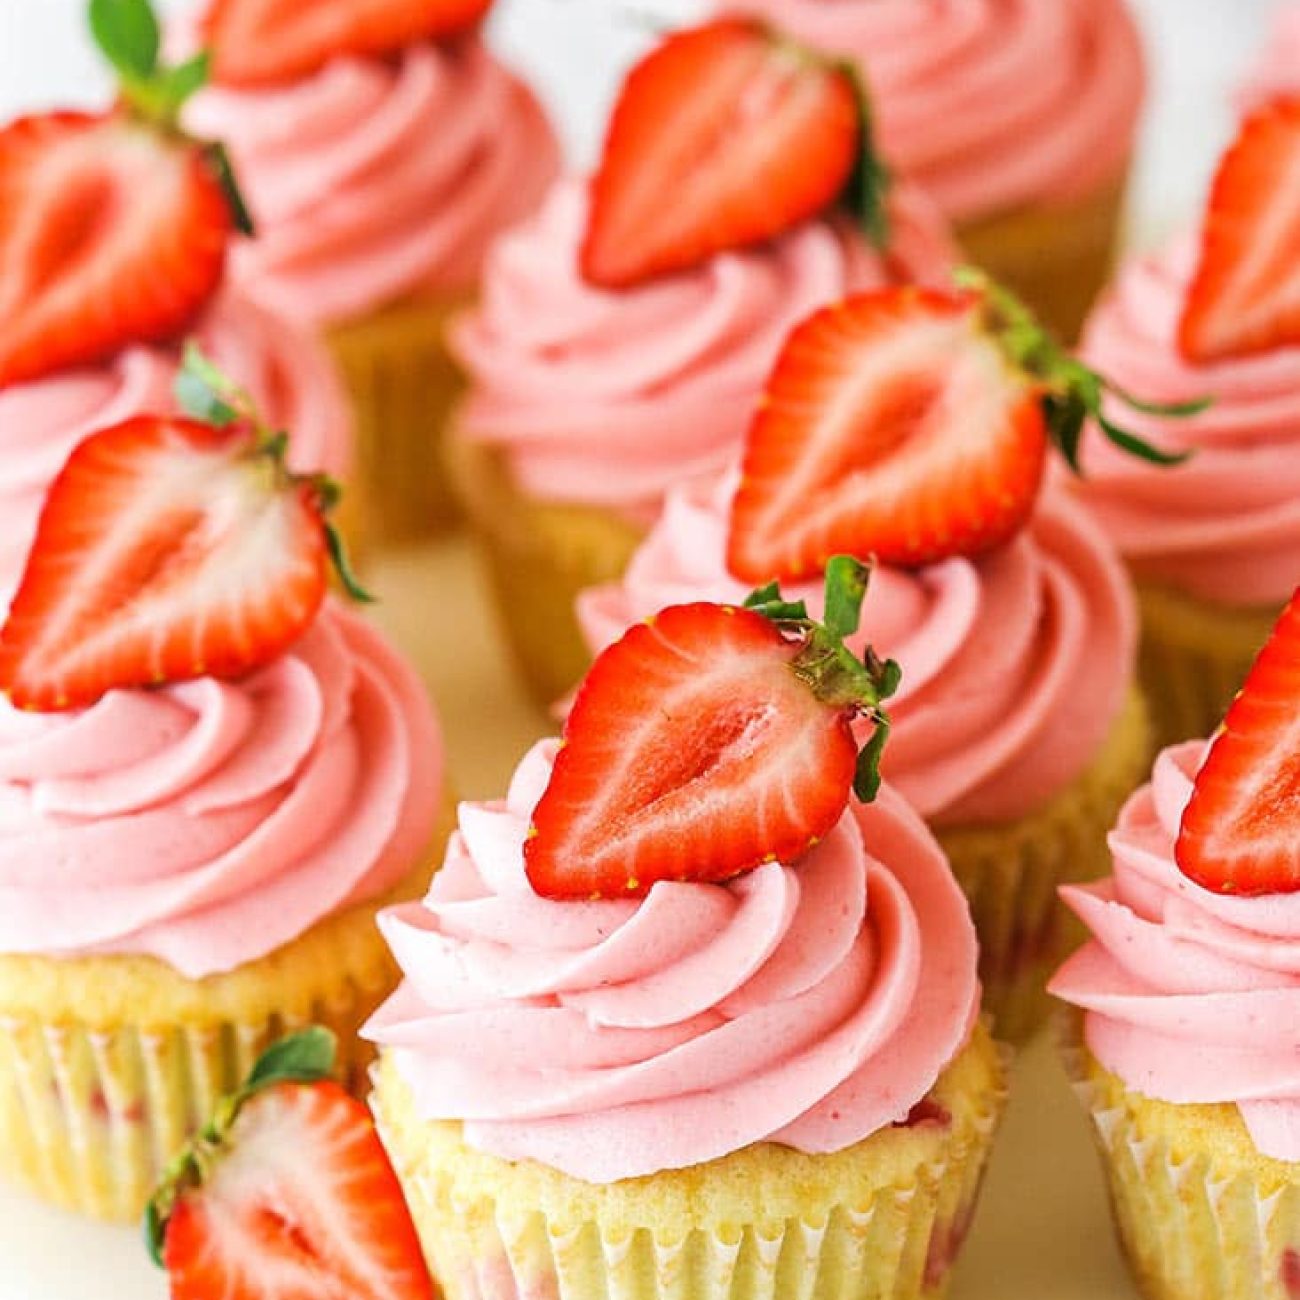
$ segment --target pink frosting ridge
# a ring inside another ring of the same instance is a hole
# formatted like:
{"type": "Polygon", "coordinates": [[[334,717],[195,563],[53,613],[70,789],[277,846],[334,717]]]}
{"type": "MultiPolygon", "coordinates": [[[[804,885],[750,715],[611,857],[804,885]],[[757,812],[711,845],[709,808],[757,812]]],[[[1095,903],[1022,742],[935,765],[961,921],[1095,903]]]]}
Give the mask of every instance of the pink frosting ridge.
{"type": "Polygon", "coordinates": [[[1194,740],[1166,750],[1157,760],[1152,781],[1130,799],[1110,837],[1115,875],[1097,884],[1065,888],[1062,895],[1092,933],[1090,941],[1059,971],[1050,988],[1055,995],[1085,1010],[1086,1042],[1100,1063],[1139,1093],[1173,1103],[1234,1103],[1261,1153],[1292,1162],[1300,1155],[1300,894],[1234,897],[1208,892],[1180,873],[1174,854],[1182,817],[1208,744],[1194,740]]]}
{"type": "Polygon", "coordinates": [[[1162,252],[1130,260],[1086,327],[1082,353],[1087,362],[1121,386],[1151,401],[1172,402],[1210,396],[1214,405],[1197,418],[1174,420],[1145,417],[1116,405],[1114,417],[1161,446],[1195,452],[1182,466],[1166,470],[1126,455],[1097,435],[1084,438],[1085,476],[1078,486],[1090,509],[1139,574],[1208,601],[1237,606],[1280,605],[1295,588],[1300,550],[1300,347],[1279,348],[1266,353],[1201,365],[1184,360],[1176,345],[1178,323],[1199,256],[1195,241],[1184,237],[1162,252]]]}
{"type": "MultiPolygon", "coordinates": [[[[859,646],[869,639],[880,653],[900,661],[903,685],[889,709],[896,725],[882,765],[887,778],[934,825],[1008,821],[1035,811],[1076,778],[1097,754],[1121,708],[1133,672],[1137,619],[1121,563],[1083,512],[1057,492],[1046,493],[1030,528],[1005,549],[977,561],[957,557],[918,571],[877,567],[864,604],[859,646]]],[[[710,490],[677,491],[620,582],[584,592],[578,603],[579,622],[592,649],[598,651],[665,606],[700,600],[740,602],[749,590],[727,571],[725,560],[728,517],[735,479],[732,475],[710,490]]],[[[782,586],[788,598],[805,600],[814,615],[822,612],[822,586],[819,582],[782,586]]]]}
{"type": "MultiPolygon", "coordinates": [[[[92,433],[141,414],[168,414],[176,409],[172,389],[180,357],[179,346],[164,348],[137,346],[126,349],[108,364],[65,371],[36,381],[0,389],[0,609],[6,605],[21,576],[47,491],[75,447],[92,433]]],[[[270,424],[291,431],[290,464],[303,471],[323,470],[345,481],[351,473],[354,431],[349,406],[334,368],[319,344],[290,324],[237,292],[226,290],[192,332],[201,346],[221,369],[250,393],[270,424]]]]}
{"type": "Polygon", "coordinates": [[[1132,149],[1144,90],[1144,64],[1138,32],[1124,0],[722,0],[719,9],[756,13],[812,45],[853,58],[865,68],[884,154],[929,191],[954,221],[964,222],[1028,206],[1063,205],[1084,198],[1122,175],[1132,149]]]}
{"type": "Polygon", "coordinates": [[[212,88],[200,93],[187,110],[186,124],[198,134],[226,141],[258,227],[258,237],[235,251],[233,269],[250,290],[287,312],[323,324],[354,318],[420,291],[465,291],[475,286],[489,241],[532,209],[559,168],[558,146],[536,98],[475,38],[451,45],[420,44],[392,60],[339,58],[301,82],[254,90],[212,88]]]}
{"type": "Polygon", "coordinates": [[[762,249],[721,254],[698,269],[616,293],[588,285],[578,270],[578,253],[586,220],[586,186],[572,178],[556,186],[537,216],[501,240],[487,260],[481,305],[454,330],[453,343],[473,382],[460,422],[461,434],[502,448],[521,487],[541,499],[587,503],[650,519],[670,485],[719,472],[734,455],[763,385],[790,330],[811,312],[852,292],[907,281],[942,281],[956,254],[942,220],[926,199],[908,186],[896,186],[892,196],[893,244],[884,258],[844,225],[812,221],[762,249]]]}
{"type": "Polygon", "coordinates": [[[63,956],[131,954],[160,958],[188,978],[203,978],[265,956],[339,909],[382,894],[419,866],[429,848],[439,805],[442,762],[437,726],[417,676],[371,627],[338,605],[330,604],[291,651],[239,682],[208,678],[155,690],[115,690],[87,710],[60,714],[22,713],[0,699],[0,953],[63,956]]]}
{"type": "Polygon", "coordinates": [[[1268,42],[1240,89],[1239,98],[1245,109],[1257,107],[1279,96],[1300,96],[1300,4],[1294,3],[1277,10],[1268,42]]]}
{"type": "Polygon", "coordinates": [[[502,1159],[532,1159],[591,1182],[603,1183],[706,1162],[764,1140],[811,1152],[837,1151],[907,1117],[967,1041],[977,1014],[976,942],[968,911],[939,848],[915,814],[888,788],[858,824],[848,816],[796,868],[772,863],[725,885],[659,883],[643,901],[549,902],[532,893],[523,867],[523,845],[531,813],[548,781],[557,743],[543,741],[522,761],[504,804],[463,805],[446,863],[425,903],[389,910],[380,922],[407,980],[364,1032],[390,1049],[424,1119],[463,1121],[466,1142],[502,1159]]]}

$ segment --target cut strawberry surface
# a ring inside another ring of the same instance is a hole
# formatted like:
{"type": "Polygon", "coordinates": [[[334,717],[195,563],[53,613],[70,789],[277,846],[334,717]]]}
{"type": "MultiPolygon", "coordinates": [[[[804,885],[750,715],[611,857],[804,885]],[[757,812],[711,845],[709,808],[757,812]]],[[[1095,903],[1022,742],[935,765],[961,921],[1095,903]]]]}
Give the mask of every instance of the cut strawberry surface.
{"type": "Polygon", "coordinates": [[[435,1292],[402,1191],[367,1109],[327,1077],[334,1050],[332,1037],[317,1029],[283,1041],[263,1059],[248,1086],[220,1106],[217,1116],[178,1160],[147,1214],[146,1229],[151,1250],[169,1274],[172,1300],[432,1300],[435,1292]]]}
{"type": "Polygon", "coordinates": [[[1300,891],[1300,590],[1296,591],[1230,708],[1196,779],[1193,794],[1183,817],[1175,858],[1182,872],[1196,883],[1217,893],[1250,896],[1300,891]]]}
{"type": "Polygon", "coordinates": [[[844,647],[843,638],[855,628],[867,571],[847,559],[829,568],[827,624],[810,623],[802,605],[786,605],[772,588],[756,594],[751,609],[699,603],[666,609],[602,653],[578,692],[548,788],[538,805],[524,853],[528,878],[539,895],[555,899],[643,896],[659,880],[723,881],[770,861],[795,862],[839,821],[854,787],[864,799],[874,795],[888,721],[879,705],[897,686],[897,669],[868,655],[861,663],[844,647]],[[850,723],[861,714],[876,720],[877,734],[860,756],[850,723]]]}
{"type": "Polygon", "coordinates": [[[1193,361],[1208,362],[1300,343],[1300,99],[1290,99],[1262,109],[1246,121],[1235,144],[1224,157],[1214,184],[1205,221],[1201,259],[1180,321],[1179,340],[1181,351],[1193,361]]]}
{"type": "Polygon", "coordinates": [[[611,120],[602,162],[592,184],[589,222],[581,257],[583,274],[592,283],[614,289],[694,266],[717,252],[767,241],[832,206],[858,180],[858,198],[867,220],[877,220],[883,172],[870,156],[864,101],[851,72],[774,34],[760,23],[731,18],[671,35],[629,74],[611,120]]]}
{"type": "MultiPolygon", "coordinates": [[[[1028,521],[1040,489],[1049,441],[1075,466],[1083,424],[1090,416],[1110,439],[1136,455],[1165,464],[1183,459],[1155,449],[1114,425],[1101,410],[1106,381],[1063,353],[1017,300],[976,273],[965,274],[967,288],[949,292],[907,286],[865,294],[821,310],[794,331],[776,365],[748,435],[729,533],[728,563],[741,580],[798,579],[821,570],[831,555],[846,553],[903,566],[922,566],[953,555],[977,556],[1007,543],[1028,521]]],[[[1203,409],[1204,402],[1158,407],[1118,394],[1139,409],[1172,416],[1203,409]]]]}
{"type": "Polygon", "coordinates": [[[459,35],[476,27],[490,10],[491,0],[307,0],[215,0],[206,23],[216,82],[234,86],[255,86],[305,78],[338,56],[386,56],[423,41],[459,35]]]}
{"type": "Polygon", "coordinates": [[[0,386],[36,378],[62,367],[99,361],[129,343],[168,340],[182,333],[208,303],[221,281],[234,218],[222,184],[203,152],[178,139],[171,139],[119,112],[105,116],[63,113],[21,119],[0,133],[0,386]]]}

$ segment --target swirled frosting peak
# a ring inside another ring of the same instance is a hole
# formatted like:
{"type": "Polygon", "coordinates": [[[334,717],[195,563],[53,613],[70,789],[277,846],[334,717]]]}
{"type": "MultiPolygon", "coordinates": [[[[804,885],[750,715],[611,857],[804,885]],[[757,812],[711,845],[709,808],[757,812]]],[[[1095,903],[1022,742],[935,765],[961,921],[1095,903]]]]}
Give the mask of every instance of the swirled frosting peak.
{"type": "Polygon", "coordinates": [[[756,13],[811,45],[855,59],[865,68],[884,154],[929,191],[954,222],[965,222],[1019,208],[1071,203],[1120,178],[1132,146],[1143,94],[1144,72],[1138,31],[1122,0],[838,0],[723,0],[718,8],[756,13]]]}
{"type": "Polygon", "coordinates": [[[940,217],[917,191],[897,185],[892,196],[893,242],[885,258],[845,225],[812,221],[761,249],[723,253],[692,271],[615,293],[589,286],[579,273],[578,254],[587,212],[585,185],[571,178],[557,185],[537,216],[498,242],[486,266],[481,304],[455,330],[453,342],[473,385],[460,422],[461,434],[501,448],[522,488],[545,500],[583,502],[652,518],[673,483],[718,473],[735,454],[763,385],[790,330],[811,312],[850,293],[904,281],[945,279],[956,253],[940,217]]]}
{"type": "Polygon", "coordinates": [[[1086,327],[1082,352],[1088,363],[1121,386],[1152,401],[1175,402],[1211,396],[1212,406],[1198,417],[1167,421],[1124,410],[1124,422],[1157,444],[1194,453],[1185,463],[1171,469],[1150,465],[1123,453],[1100,437],[1084,437],[1084,476],[1077,485],[1082,498],[1140,575],[1212,602],[1237,606],[1280,606],[1295,588],[1300,561],[1300,347],[1280,347],[1268,352],[1201,365],[1185,360],[1177,347],[1177,328],[1199,257],[1195,241],[1184,237],[1162,252],[1130,260],[1086,327]]]}
{"type": "Polygon", "coordinates": [[[1101,883],[1064,889],[1064,898],[1091,931],[1091,940],[1059,971],[1050,988],[1055,995],[1085,1010],[1086,1043],[1102,1065],[1139,1093],[1171,1103],[1236,1104],[1257,1148],[1265,1155],[1292,1162],[1300,1160],[1300,894],[1230,897],[1204,890],[1181,873],[1173,856],[1182,817],[1208,745],[1196,740],[1164,751],[1156,762],[1152,781],[1129,800],[1110,838],[1115,874],[1101,883]]]}
{"type": "Polygon", "coordinates": [[[234,273],[252,292],[297,317],[327,324],[355,317],[423,291],[464,291],[474,286],[489,241],[532,209],[559,167],[558,147],[535,97],[475,39],[450,44],[419,43],[392,60],[340,57],[298,83],[247,90],[212,88],[201,92],[187,108],[187,124],[200,135],[226,141],[258,224],[258,238],[233,251],[234,273]]]}
{"type": "Polygon", "coordinates": [[[431,843],[439,802],[442,763],[436,724],[416,675],[371,627],[340,607],[329,604],[311,630],[284,656],[241,681],[200,680],[157,690],[114,691],[85,711],[45,715],[21,712],[0,700],[0,953],[75,956],[117,953],[157,957],[192,979],[223,972],[268,954],[327,916],[355,902],[381,896],[419,866],[431,843]]]}
{"type": "MultiPolygon", "coordinates": [[[[1050,490],[1040,502],[1032,525],[1005,549],[979,560],[954,558],[918,571],[877,567],[863,607],[861,637],[903,667],[902,687],[889,707],[895,726],[882,766],[888,780],[934,824],[988,823],[1016,818],[1039,808],[1078,776],[1098,752],[1122,705],[1136,652],[1136,620],[1132,594],[1117,556],[1080,508],[1050,490]]],[[[587,591],[578,600],[579,621],[594,652],[619,638],[627,628],[669,605],[699,600],[740,601],[748,590],[729,574],[725,560],[729,509],[736,479],[732,475],[712,487],[676,491],[619,583],[587,591]]],[[[783,587],[819,616],[823,597],[821,584],[783,587]]]]}
{"type": "MultiPolygon", "coordinates": [[[[30,383],[0,388],[0,610],[6,605],[21,576],[47,491],[75,447],[92,433],[141,414],[167,414],[176,409],[172,389],[180,361],[180,348],[135,346],[102,365],[65,371],[30,383]]],[[[345,481],[350,476],[353,450],[352,418],[338,376],[320,345],[288,322],[234,291],[226,290],[193,331],[196,339],[215,364],[250,393],[270,425],[291,431],[290,466],[303,472],[322,470],[345,481]]]]}
{"type": "Polygon", "coordinates": [[[525,757],[503,804],[463,805],[446,863],[425,903],[389,910],[380,921],[407,980],[365,1032],[392,1051],[423,1118],[462,1121],[469,1144],[506,1159],[532,1159],[597,1184],[702,1163],[762,1140],[813,1152],[837,1151],[905,1118],[967,1041],[977,1013],[976,945],[967,907],[933,838],[898,796],[886,789],[859,826],[848,816],[795,868],[775,862],[725,885],[659,883],[642,901],[551,902],[533,895],[524,872],[523,844],[531,813],[548,781],[556,743],[546,741],[525,757]]]}

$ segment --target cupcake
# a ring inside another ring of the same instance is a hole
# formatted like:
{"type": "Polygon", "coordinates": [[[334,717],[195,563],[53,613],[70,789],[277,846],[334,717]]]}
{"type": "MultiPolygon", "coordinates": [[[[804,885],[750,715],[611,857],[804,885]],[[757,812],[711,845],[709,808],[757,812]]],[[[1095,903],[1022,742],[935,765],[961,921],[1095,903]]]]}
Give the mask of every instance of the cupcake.
{"type": "Polygon", "coordinates": [[[382,1046],[372,1103],[437,1279],[448,1300],[496,1293],[661,1296],[689,1281],[692,1295],[748,1300],[813,1277],[827,1297],[940,1297],[970,1221],[1005,1089],[1000,1058],[979,1018],[976,942],[967,907],[931,835],[902,799],[887,787],[860,820],[844,813],[851,763],[809,849],[805,815],[832,781],[839,722],[789,669],[804,658],[754,611],[697,603],[668,610],[601,656],[568,720],[563,749],[544,741],[522,761],[504,802],[463,806],[445,865],[426,901],[389,910],[380,921],[407,979],[365,1031],[382,1046]],[[792,831],[801,851],[769,849],[792,831]],[[614,734],[628,759],[605,761],[614,734]],[[811,739],[830,720],[836,740],[811,739]]]}
{"type": "MultiPolygon", "coordinates": [[[[1228,216],[1235,203],[1255,204],[1262,222],[1270,200],[1253,189],[1249,170],[1273,165],[1278,140],[1300,141],[1300,110],[1265,110],[1255,117],[1223,164],[1201,242],[1180,238],[1165,250],[1130,261],[1087,325],[1082,355],[1120,384],[1164,400],[1214,399],[1208,410],[1157,435],[1169,449],[1191,453],[1183,464],[1157,472],[1118,455],[1102,441],[1086,441],[1079,489],[1090,510],[1123,553],[1138,583],[1143,628],[1142,677],[1152,702],[1160,740],[1166,744],[1208,733],[1217,723],[1300,575],[1300,325],[1278,331],[1250,350],[1196,345],[1185,325],[1209,298],[1222,266],[1250,275],[1255,256],[1266,256],[1263,232],[1249,215],[1228,216]],[[1236,219],[1246,238],[1235,250],[1214,234],[1236,219]]],[[[1224,304],[1231,320],[1267,319],[1269,307],[1234,291],[1224,304]]]]}
{"type": "MultiPolygon", "coordinates": [[[[589,181],[559,182],[536,217],[500,241],[489,258],[481,303],[454,331],[453,345],[471,380],[452,435],[456,475],[501,608],[504,627],[526,680],[540,702],[549,702],[573,685],[585,667],[585,651],[570,610],[579,589],[617,577],[674,485],[715,476],[735,457],[765,377],[789,330],[814,308],[859,288],[945,277],[955,253],[941,219],[918,191],[897,183],[881,201],[889,236],[875,246],[848,213],[827,213],[840,187],[831,169],[829,191],[811,196],[807,215],[758,240],[735,214],[792,215],[806,194],[803,175],[761,171],[761,152],[783,146],[780,158],[823,157],[822,136],[839,142],[844,124],[802,126],[812,140],[791,146],[778,119],[745,117],[743,84],[717,88],[692,64],[693,93],[738,115],[727,138],[748,140],[751,161],[770,186],[755,199],[748,174],[737,182],[724,154],[696,158],[682,178],[642,169],[642,159],[674,157],[671,138],[658,148],[644,131],[672,133],[678,119],[659,100],[659,80],[677,84],[673,62],[683,50],[711,69],[726,67],[735,43],[747,60],[767,61],[776,38],[749,25],[721,24],[670,37],[630,76],[613,119],[601,171],[589,181]],[[708,213],[707,192],[733,181],[742,187],[721,220],[658,232],[644,213],[612,226],[623,188],[641,197],[670,190],[705,194],[694,206],[708,213]],[[695,225],[720,238],[713,253],[704,252],[695,225]],[[664,262],[679,253],[676,270],[645,271],[664,262]],[[596,237],[605,251],[604,265],[592,265],[596,237]],[[774,186],[785,204],[769,201],[774,186]]],[[[865,131],[856,126],[842,163],[870,146],[865,131]]],[[[816,80],[831,75],[813,60],[801,75],[816,80]]]]}
{"type": "Polygon", "coordinates": [[[1295,1062],[1300,1051],[1296,948],[1300,931],[1295,721],[1300,697],[1300,605],[1291,606],[1213,742],[1187,741],[1162,752],[1151,779],[1126,805],[1111,836],[1114,875],[1066,895],[1092,935],[1057,975],[1052,990],[1074,1008],[1062,1025],[1077,1093],[1092,1116],[1120,1233],[1142,1292],[1153,1300],[1292,1300],[1300,1283],[1300,1137],[1295,1062]]]}
{"type": "MultiPolygon", "coordinates": [[[[463,382],[444,345],[446,320],[476,297],[485,252],[493,237],[531,211],[558,170],[558,148],[542,110],[528,88],[492,56],[476,31],[447,27],[436,6],[428,6],[417,31],[403,15],[390,24],[372,16],[369,29],[347,32],[343,5],[336,23],[320,0],[285,11],[257,0],[221,0],[211,6],[204,33],[213,53],[214,85],[190,103],[187,122],[228,142],[258,227],[259,239],[238,251],[233,268],[241,283],[273,307],[322,331],[345,373],[357,412],[362,480],[381,508],[377,522],[389,540],[409,539],[450,523],[453,514],[441,464],[441,426],[463,382]]],[[[486,3],[459,7],[467,20],[487,9],[486,3]]],[[[375,7],[408,11],[408,4],[375,7]]]]}
{"type": "Polygon", "coordinates": [[[180,418],[139,417],[88,438],[74,453],[52,487],[24,578],[0,637],[0,1165],[1,1169],[62,1206],[103,1219],[134,1219],[172,1156],[269,1042],[301,1024],[322,1023],[340,1036],[340,1078],[356,1088],[369,1058],[355,1031],[395,985],[395,970],[373,922],[380,906],[421,893],[437,849],[442,762],[437,727],[415,672],[361,619],[326,598],[328,490],[323,480],[295,475],[283,464],[282,439],[240,421],[220,429],[180,418]]]}
{"type": "MultiPolygon", "coordinates": [[[[152,16],[147,7],[97,6],[96,40],[122,78],[118,106],[99,115],[58,111],[19,118],[0,129],[0,206],[6,217],[0,233],[0,611],[19,579],[46,491],[73,449],[91,432],[139,414],[176,411],[172,387],[179,374],[185,341],[195,342],[279,428],[293,429],[290,465],[348,478],[353,450],[352,422],[342,388],[327,356],[310,336],[225,283],[229,250],[247,226],[243,204],[220,146],[182,134],[176,122],[194,78],[148,57],[137,39],[152,16]]],[[[360,512],[350,504],[344,531],[356,542],[360,512]]]]}
{"type": "Polygon", "coordinates": [[[816,47],[859,61],[874,93],[882,154],[921,184],[943,208],[969,258],[1021,294],[1062,338],[1072,341],[1106,277],[1117,246],[1126,182],[1143,97],[1144,70],[1138,30],[1124,0],[942,0],[922,6],[906,0],[720,0],[717,9],[760,14],[816,47]]]}

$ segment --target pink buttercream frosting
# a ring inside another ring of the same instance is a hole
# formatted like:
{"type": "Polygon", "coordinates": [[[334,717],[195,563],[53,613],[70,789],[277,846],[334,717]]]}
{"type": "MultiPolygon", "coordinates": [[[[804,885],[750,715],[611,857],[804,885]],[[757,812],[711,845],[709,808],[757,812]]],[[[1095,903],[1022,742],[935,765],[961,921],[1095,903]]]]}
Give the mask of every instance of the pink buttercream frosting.
{"type": "Polygon", "coordinates": [[[1184,360],[1176,345],[1178,323],[1199,256],[1195,241],[1184,237],[1162,252],[1130,261],[1087,325],[1082,352],[1088,362],[1121,386],[1149,400],[1173,402],[1211,396],[1214,405],[1199,417],[1182,420],[1147,418],[1116,404],[1113,414],[1118,421],[1169,449],[1192,449],[1192,459],[1173,469],[1154,467],[1120,451],[1092,433],[1084,441],[1085,478],[1077,485],[1091,510],[1140,575],[1223,605],[1281,605],[1295,588],[1300,565],[1300,347],[1278,348],[1266,353],[1201,365],[1184,360]]]}
{"type": "Polygon", "coordinates": [[[814,310],[849,293],[909,280],[943,281],[956,253],[941,219],[925,198],[906,186],[896,186],[892,197],[894,234],[889,256],[883,257],[843,224],[807,223],[768,247],[719,255],[695,270],[616,293],[592,287],[578,273],[578,251],[586,221],[586,185],[573,178],[558,185],[536,217],[501,240],[487,260],[481,305],[454,330],[453,346],[473,378],[460,423],[461,434],[502,448],[522,488],[545,500],[585,502],[649,519],[656,513],[667,489],[679,481],[718,473],[735,454],[763,385],[790,330],[814,310]]]}
{"type": "MultiPolygon", "coordinates": [[[[65,371],[33,382],[0,389],[0,610],[6,605],[21,575],[47,491],[73,450],[87,435],[141,414],[169,414],[177,408],[172,392],[181,349],[138,346],[126,349],[108,364],[65,371]]],[[[290,464],[303,471],[324,470],[343,480],[351,474],[353,431],[349,406],[334,368],[319,344],[291,324],[229,289],[216,301],[192,333],[205,351],[225,373],[249,391],[270,424],[291,431],[290,464]]]]}
{"type": "Polygon", "coordinates": [[[226,141],[258,227],[258,238],[234,250],[233,269],[250,290],[291,314],[324,324],[353,318],[419,292],[465,292],[475,286],[490,240],[532,209],[559,168],[558,148],[542,110],[529,90],[473,38],[452,45],[415,45],[393,60],[338,58],[312,76],[290,84],[255,90],[212,88],[200,93],[187,110],[187,124],[198,134],[226,141]]]}
{"type": "Polygon", "coordinates": [[[978,1011],[976,942],[967,907],[936,843],[914,813],[888,788],[858,824],[848,816],[796,867],[772,863],[725,885],[660,883],[642,900],[578,903],[545,901],[530,891],[522,850],[531,812],[549,780],[556,742],[542,742],[520,764],[505,803],[463,806],[445,866],[424,904],[391,909],[380,922],[407,980],[365,1032],[390,1050],[423,1118],[464,1121],[464,1138],[477,1149],[508,1159],[533,1159],[590,1182],[603,1183],[701,1163],[765,1140],[811,1152],[837,1151],[907,1117],[966,1043],[978,1011]]]}
{"type": "MultiPolygon", "coordinates": [[[[1118,558],[1080,509],[1053,491],[1043,497],[1031,527],[1002,551],[975,561],[957,557],[916,572],[880,566],[872,576],[857,646],[868,640],[903,667],[902,687],[889,709],[896,725],[884,758],[885,776],[934,825],[1001,822],[1029,814],[1065,788],[1093,760],[1118,715],[1134,670],[1136,620],[1131,593],[1118,558]]],[[[588,591],[579,598],[578,618],[592,650],[604,649],[631,625],[670,605],[702,600],[740,602],[749,589],[731,576],[724,561],[733,476],[711,490],[676,491],[620,582],[588,591]]],[[[821,583],[784,584],[789,599],[803,599],[816,616],[823,610],[821,583]]]]}
{"type": "Polygon", "coordinates": [[[1259,1151],[1290,1162],[1300,1157],[1300,894],[1242,897],[1223,896],[1203,889],[1179,872],[1174,854],[1182,817],[1208,744],[1195,740],[1164,751],[1157,761],[1152,782],[1131,798],[1110,837],[1115,875],[1097,884],[1065,888],[1062,895],[1092,933],[1090,941],[1057,973],[1050,991],[1085,1011],[1085,1041],[1100,1063],[1140,1094],[1173,1103],[1235,1103],[1259,1151]]]}
{"type": "Polygon", "coordinates": [[[113,691],[84,712],[24,714],[0,699],[0,953],[63,956],[131,954],[160,958],[189,979],[224,972],[270,953],[345,906],[381,895],[418,866],[430,846],[439,805],[442,761],[439,737],[428,701],[413,670],[362,619],[330,603],[307,634],[278,660],[235,683],[208,678],[155,690],[113,691]]]}
{"type": "Polygon", "coordinates": [[[1144,88],[1144,65],[1138,32],[1123,0],[720,0],[719,9],[757,13],[810,44],[857,60],[866,71],[883,153],[930,192],[954,221],[965,222],[1028,206],[1066,205],[1121,177],[1133,145],[1144,88]]]}
{"type": "Polygon", "coordinates": [[[1260,106],[1279,96],[1300,96],[1300,4],[1292,4],[1277,11],[1269,39],[1258,61],[1250,71],[1240,88],[1239,98],[1243,106],[1248,109],[1260,106]]]}

